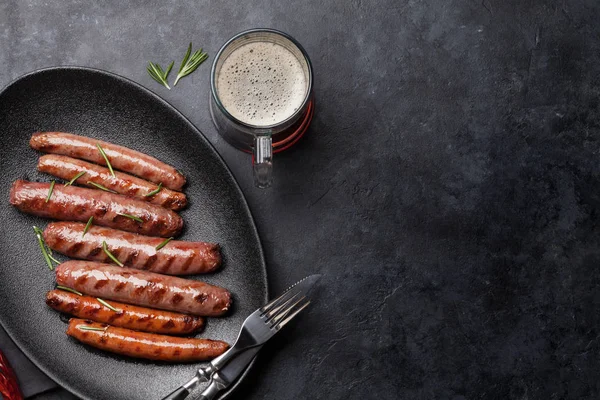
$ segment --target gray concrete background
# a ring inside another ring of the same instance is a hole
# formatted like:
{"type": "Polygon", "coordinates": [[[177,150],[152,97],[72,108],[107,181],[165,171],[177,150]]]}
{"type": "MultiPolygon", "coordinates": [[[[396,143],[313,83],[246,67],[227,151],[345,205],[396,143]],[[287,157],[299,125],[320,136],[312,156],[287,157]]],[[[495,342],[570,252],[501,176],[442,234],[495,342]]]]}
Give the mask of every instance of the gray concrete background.
{"type": "MultiPolygon", "coordinates": [[[[437,0],[195,2],[191,1],[67,2],[3,0],[0,4],[0,86],[27,72],[54,65],[79,65],[105,69],[122,75],[153,89],[187,116],[217,148],[239,181],[254,214],[265,249],[272,294],[311,271],[325,274],[320,300],[295,328],[266,349],[256,371],[239,391],[238,399],[588,399],[599,398],[600,238],[598,234],[600,109],[598,99],[600,88],[600,4],[596,1],[437,0]],[[317,111],[310,133],[292,149],[275,157],[275,187],[263,192],[252,187],[248,157],[225,144],[213,129],[207,109],[210,61],[170,92],[157,85],[145,72],[146,61],[178,62],[190,40],[213,56],[223,42],[237,32],[254,27],[273,27],[290,33],[303,44],[314,62],[317,111]]],[[[68,399],[66,392],[52,391],[35,399],[68,399]]]]}

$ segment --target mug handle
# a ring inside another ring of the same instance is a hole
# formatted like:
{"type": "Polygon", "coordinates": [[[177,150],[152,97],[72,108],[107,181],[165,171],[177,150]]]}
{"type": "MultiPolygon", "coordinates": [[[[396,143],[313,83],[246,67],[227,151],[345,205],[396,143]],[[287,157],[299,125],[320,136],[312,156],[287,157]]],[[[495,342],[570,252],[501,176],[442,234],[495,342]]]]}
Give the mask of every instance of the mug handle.
{"type": "Polygon", "coordinates": [[[254,141],[252,162],[253,166],[253,173],[255,186],[259,188],[266,188],[271,186],[273,180],[272,171],[273,168],[272,163],[272,137],[270,132],[266,133],[258,134],[254,135],[254,141]]]}

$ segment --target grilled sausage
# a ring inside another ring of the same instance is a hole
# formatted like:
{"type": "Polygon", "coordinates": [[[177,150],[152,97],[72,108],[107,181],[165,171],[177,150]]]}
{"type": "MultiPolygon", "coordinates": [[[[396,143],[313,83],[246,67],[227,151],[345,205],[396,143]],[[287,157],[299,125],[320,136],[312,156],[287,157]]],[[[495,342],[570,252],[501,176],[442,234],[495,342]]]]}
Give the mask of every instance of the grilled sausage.
{"type": "Polygon", "coordinates": [[[44,238],[49,247],[72,258],[111,263],[110,257],[102,250],[103,242],[106,242],[108,250],[121,262],[125,265],[134,268],[172,275],[181,275],[211,272],[218,268],[221,262],[221,255],[217,244],[198,242],[177,241],[173,240],[157,251],[156,246],[162,243],[164,239],[145,236],[93,225],[84,236],[85,224],[73,222],[55,222],[48,224],[44,232],[44,238]]]}
{"type": "Polygon", "coordinates": [[[175,210],[179,210],[185,207],[187,203],[187,199],[185,194],[165,188],[161,188],[159,192],[149,196],[147,195],[156,190],[158,186],[143,179],[124,173],[116,171],[114,178],[108,168],[66,156],[49,154],[40,157],[37,167],[39,171],[52,175],[65,180],[69,181],[79,173],[84,172],[86,173],[73,182],[83,186],[94,187],[90,182],[99,184],[118,193],[138,198],[163,207],[175,210]]]}
{"type": "Polygon", "coordinates": [[[225,342],[207,339],[187,338],[174,337],[150,333],[138,332],[128,329],[87,321],[82,319],[72,318],[69,322],[66,334],[85,344],[107,351],[132,357],[171,362],[193,362],[210,360],[224,353],[230,347],[225,342]],[[87,327],[95,330],[87,330],[81,327],[87,327]]]}
{"type": "Polygon", "coordinates": [[[21,211],[42,217],[64,220],[87,222],[91,216],[95,224],[153,236],[171,237],[179,234],[183,226],[183,219],[173,211],[136,199],[102,191],[59,184],[55,185],[48,201],[47,198],[50,193],[50,184],[18,180],[13,183],[10,194],[10,202],[21,211]],[[125,215],[141,218],[141,223],[125,215]]]}
{"type": "Polygon", "coordinates": [[[154,308],[186,313],[199,316],[220,316],[227,312],[231,305],[231,294],[225,289],[199,281],[191,280],[102,263],[72,260],[60,264],[56,269],[56,280],[57,284],[75,289],[88,295],[154,308]]]}
{"type": "Polygon", "coordinates": [[[96,298],[88,296],[82,296],[62,290],[52,290],[47,293],[46,304],[57,311],[73,315],[77,317],[92,320],[98,322],[135,330],[149,332],[172,335],[183,335],[201,331],[204,327],[204,319],[200,317],[167,311],[158,310],[115,302],[109,304],[120,312],[115,312],[99,302],[96,298]]]}
{"type": "Polygon", "coordinates": [[[165,187],[175,190],[180,190],[186,182],[185,177],[173,167],[145,154],[125,147],[83,136],[61,132],[39,132],[34,134],[30,140],[30,147],[43,152],[64,155],[93,162],[100,165],[107,165],[97,146],[99,144],[106,154],[113,168],[135,175],[157,184],[162,182],[165,187]]]}

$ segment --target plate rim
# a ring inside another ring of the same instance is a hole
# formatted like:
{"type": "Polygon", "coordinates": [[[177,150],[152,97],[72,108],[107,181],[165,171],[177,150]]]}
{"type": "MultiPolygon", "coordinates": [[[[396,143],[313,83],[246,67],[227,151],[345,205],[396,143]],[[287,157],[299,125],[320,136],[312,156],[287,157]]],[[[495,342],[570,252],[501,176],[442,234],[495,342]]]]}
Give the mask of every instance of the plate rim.
{"type": "MultiPolygon", "coordinates": [[[[203,133],[182,113],[175,107],[152,90],[122,75],[99,68],[70,65],[61,65],[36,69],[19,76],[0,89],[0,100],[7,90],[24,80],[47,72],[78,71],[101,75],[131,85],[160,103],[183,120],[209,148],[214,154],[233,182],[237,195],[241,200],[251,223],[251,229],[258,240],[259,247],[258,249],[262,273],[261,279],[264,287],[265,298],[263,299],[266,304],[269,298],[269,290],[267,268],[262,242],[253,215],[246,198],[234,175],[219,152],[203,133]]],[[[0,325],[14,344],[27,358],[33,364],[54,382],[62,388],[84,400],[96,400],[81,393],[69,385],[67,380],[58,377],[39,364],[34,355],[24,348],[22,342],[0,321],[0,325]]],[[[258,354],[250,363],[234,383],[217,398],[223,400],[228,398],[246,378],[249,373],[255,366],[258,354]]],[[[200,363],[191,363],[190,367],[200,363]]],[[[165,390],[165,396],[167,390],[174,390],[174,388],[165,390]]]]}

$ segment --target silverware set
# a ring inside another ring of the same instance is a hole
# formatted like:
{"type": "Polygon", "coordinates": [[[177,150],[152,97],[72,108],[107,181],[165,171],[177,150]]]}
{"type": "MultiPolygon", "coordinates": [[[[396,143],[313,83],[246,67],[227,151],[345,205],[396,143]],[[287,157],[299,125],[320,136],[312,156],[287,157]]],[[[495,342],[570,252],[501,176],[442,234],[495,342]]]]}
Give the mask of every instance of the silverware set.
{"type": "Polygon", "coordinates": [[[200,368],[194,377],[167,396],[161,400],[181,400],[186,398],[194,388],[203,382],[211,382],[197,399],[202,400],[213,400],[222,391],[229,387],[243,372],[264,344],[307,307],[310,303],[308,294],[321,275],[310,275],[293,285],[280,296],[253,312],[244,322],[234,345],[226,352],[212,361],[205,367],[200,368]]]}

